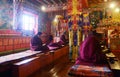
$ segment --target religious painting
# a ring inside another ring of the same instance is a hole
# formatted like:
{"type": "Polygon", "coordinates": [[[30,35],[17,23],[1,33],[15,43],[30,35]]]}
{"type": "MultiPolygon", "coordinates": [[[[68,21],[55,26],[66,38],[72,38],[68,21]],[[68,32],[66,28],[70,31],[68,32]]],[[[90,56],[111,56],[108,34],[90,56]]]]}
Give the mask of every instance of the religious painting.
{"type": "Polygon", "coordinates": [[[12,29],[13,21],[13,6],[12,3],[13,5],[13,0],[0,0],[0,29],[12,29]]]}

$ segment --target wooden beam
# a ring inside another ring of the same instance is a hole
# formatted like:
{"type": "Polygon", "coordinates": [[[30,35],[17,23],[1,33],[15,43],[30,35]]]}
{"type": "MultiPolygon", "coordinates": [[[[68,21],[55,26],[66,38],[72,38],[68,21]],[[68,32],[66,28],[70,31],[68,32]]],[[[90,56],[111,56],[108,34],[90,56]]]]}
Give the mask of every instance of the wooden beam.
{"type": "Polygon", "coordinates": [[[47,10],[45,12],[59,11],[58,10],[66,10],[66,8],[63,7],[67,7],[67,5],[66,4],[56,5],[55,3],[54,5],[46,7],[47,10]],[[64,8],[64,9],[63,8],[64,8]]]}
{"type": "Polygon", "coordinates": [[[98,0],[98,3],[103,2],[102,0],[98,0]]]}
{"type": "Polygon", "coordinates": [[[57,4],[54,0],[50,0],[54,3],[52,4],[57,4]]]}
{"type": "Polygon", "coordinates": [[[60,0],[64,3],[67,3],[67,0],[60,0]]]}
{"type": "Polygon", "coordinates": [[[64,3],[60,0],[59,0],[60,4],[64,3]]]}
{"type": "Polygon", "coordinates": [[[99,0],[99,3],[104,3],[106,1],[102,0],[99,0]]]}
{"type": "Polygon", "coordinates": [[[51,4],[48,0],[44,0],[47,4],[51,4]]]}
{"type": "Polygon", "coordinates": [[[43,1],[39,0],[37,0],[40,4],[45,5],[46,5],[43,1]]]}

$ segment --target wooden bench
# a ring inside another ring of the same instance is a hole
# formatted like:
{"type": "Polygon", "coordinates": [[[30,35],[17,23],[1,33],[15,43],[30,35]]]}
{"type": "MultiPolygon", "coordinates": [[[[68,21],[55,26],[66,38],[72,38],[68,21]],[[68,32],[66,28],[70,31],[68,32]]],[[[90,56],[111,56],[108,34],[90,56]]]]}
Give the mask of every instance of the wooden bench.
{"type": "Polygon", "coordinates": [[[6,55],[2,56],[0,56],[0,77],[6,77],[6,76],[4,75],[9,75],[7,77],[9,76],[10,74],[11,76],[11,73],[12,65],[17,62],[22,61],[29,58],[37,56],[35,55],[41,52],[34,52],[30,50],[27,50],[22,52],[6,55]]]}
{"type": "Polygon", "coordinates": [[[54,61],[55,61],[63,56],[66,56],[64,55],[69,54],[69,50],[68,46],[64,46],[66,47],[63,47],[54,51],[53,50],[54,57],[54,61]]]}
{"type": "Polygon", "coordinates": [[[38,51],[36,52],[29,50],[28,50],[21,52],[7,55],[1,56],[0,57],[0,65],[8,64],[18,60],[26,59],[24,58],[30,57],[37,56],[35,55],[41,52],[42,51],[38,51]]]}
{"type": "Polygon", "coordinates": [[[66,47],[63,47],[59,49],[45,53],[41,53],[36,55],[36,57],[34,57],[18,62],[13,64],[13,77],[26,77],[30,75],[41,68],[43,68],[48,65],[52,64],[53,66],[52,67],[56,66],[59,62],[59,59],[61,59],[61,57],[68,55],[69,50],[68,52],[68,46],[64,46],[66,47]]]}
{"type": "Polygon", "coordinates": [[[30,58],[19,62],[13,64],[13,77],[26,77],[38,70],[40,67],[39,57],[32,57],[34,58],[30,58]]]}

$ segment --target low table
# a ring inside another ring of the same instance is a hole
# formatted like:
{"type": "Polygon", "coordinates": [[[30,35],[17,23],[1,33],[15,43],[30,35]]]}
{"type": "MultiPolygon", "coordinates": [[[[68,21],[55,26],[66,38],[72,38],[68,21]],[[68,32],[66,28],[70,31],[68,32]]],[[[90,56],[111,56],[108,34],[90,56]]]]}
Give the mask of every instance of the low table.
{"type": "Polygon", "coordinates": [[[113,72],[115,77],[120,77],[120,60],[111,52],[109,53],[106,54],[106,55],[108,63],[110,67],[113,72]]]}

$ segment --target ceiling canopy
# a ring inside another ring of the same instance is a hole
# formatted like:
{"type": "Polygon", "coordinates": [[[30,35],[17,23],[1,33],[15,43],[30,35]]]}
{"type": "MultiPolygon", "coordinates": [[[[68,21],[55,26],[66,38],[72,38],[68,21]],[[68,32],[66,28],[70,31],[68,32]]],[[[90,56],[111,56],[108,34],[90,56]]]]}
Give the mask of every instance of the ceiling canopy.
{"type": "MultiPolygon", "coordinates": [[[[67,6],[67,4],[68,0],[27,0],[38,6],[47,6],[45,7],[52,9],[54,8],[59,9],[57,8],[62,9],[66,6],[67,6]]],[[[120,0],[82,0],[83,2],[83,8],[102,8],[107,7],[105,6],[109,4],[107,3],[115,2],[119,5],[120,4],[120,0]],[[84,4],[88,3],[87,4],[87,5],[84,4]]]]}

